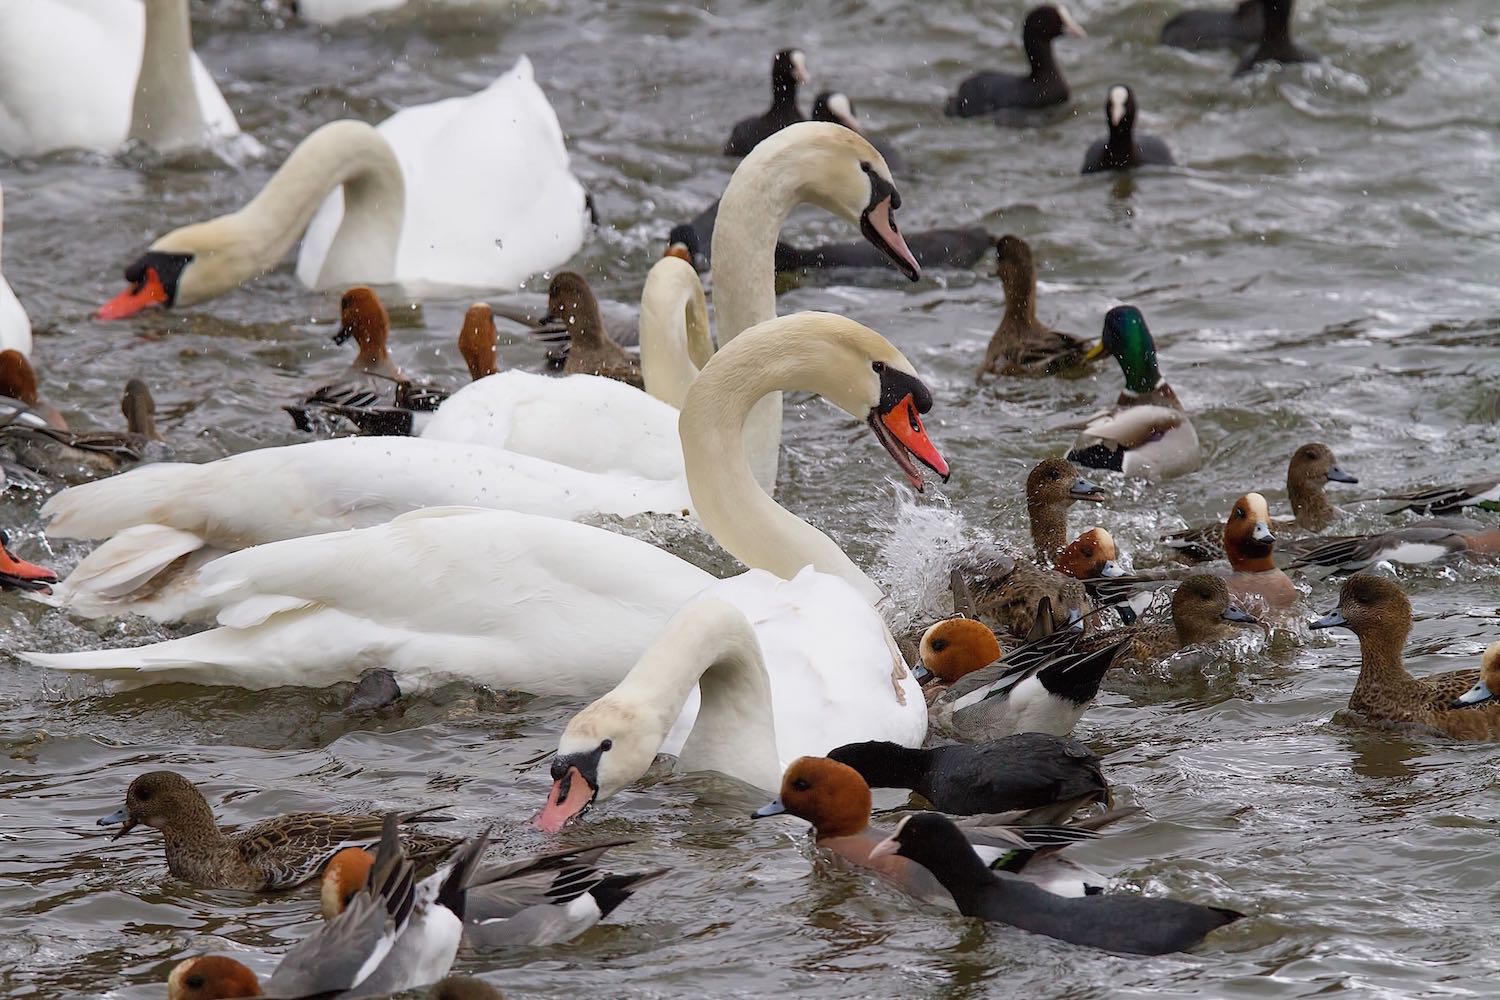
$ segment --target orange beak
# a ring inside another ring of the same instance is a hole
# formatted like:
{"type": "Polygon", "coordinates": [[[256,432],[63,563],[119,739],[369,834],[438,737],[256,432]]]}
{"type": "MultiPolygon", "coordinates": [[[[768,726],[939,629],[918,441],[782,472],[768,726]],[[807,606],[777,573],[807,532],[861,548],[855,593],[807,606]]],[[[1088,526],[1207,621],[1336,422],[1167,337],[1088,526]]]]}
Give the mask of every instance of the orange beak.
{"type": "Polygon", "coordinates": [[[597,792],[577,767],[569,767],[565,775],[555,780],[543,809],[533,818],[533,826],[541,831],[555,834],[585,811],[592,804],[597,792]]]}
{"type": "Polygon", "coordinates": [[[155,268],[148,267],[142,280],[139,284],[121,293],[100,308],[96,315],[98,319],[108,321],[127,318],[147,309],[167,306],[170,298],[155,268]]]}
{"type": "Polygon", "coordinates": [[[58,578],[55,572],[45,567],[16,558],[2,546],[0,546],[0,586],[11,586],[21,589],[51,593],[47,584],[56,583],[58,578]]]}
{"type": "Polygon", "coordinates": [[[923,425],[913,395],[907,394],[892,408],[875,419],[875,414],[871,413],[871,424],[877,436],[918,491],[923,491],[925,484],[922,474],[910,460],[914,457],[947,481],[950,473],[948,464],[928,436],[923,425]]]}

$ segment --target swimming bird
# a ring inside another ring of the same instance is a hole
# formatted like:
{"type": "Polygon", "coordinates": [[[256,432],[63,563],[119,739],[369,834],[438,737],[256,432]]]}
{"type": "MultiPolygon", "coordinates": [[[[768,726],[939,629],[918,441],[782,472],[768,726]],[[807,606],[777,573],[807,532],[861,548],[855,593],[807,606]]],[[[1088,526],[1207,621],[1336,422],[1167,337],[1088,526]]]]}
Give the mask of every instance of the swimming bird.
{"type": "Polygon", "coordinates": [[[1198,944],[1210,932],[1244,917],[1233,909],[1125,894],[1094,894],[1076,898],[1059,897],[1022,880],[1001,878],[989,870],[968,845],[961,830],[947,817],[934,813],[919,813],[901,819],[892,835],[872,850],[874,858],[905,858],[923,867],[950,892],[960,913],[1073,943],[1118,953],[1154,955],[1183,951],[1198,944]]]}
{"type": "Polygon", "coordinates": [[[1032,809],[1073,800],[1110,802],[1110,793],[1099,759],[1077,740],[1029,731],[978,744],[955,744],[924,749],[903,747],[887,741],[867,741],[839,746],[827,752],[827,757],[855,769],[870,787],[892,787],[913,790],[937,810],[951,814],[968,815],[1032,809]]]}
{"type": "Polygon", "coordinates": [[[724,156],[744,156],[750,153],[759,143],[787,126],[806,120],[797,102],[798,86],[810,80],[804,54],[800,49],[790,48],[776,52],[771,65],[772,104],[764,114],[744,119],[736,123],[724,147],[724,156]]]}
{"type": "Polygon", "coordinates": [[[380,526],[271,543],[221,557],[198,569],[194,595],[217,613],[220,628],[137,648],[31,655],[37,662],[63,669],[96,670],[135,685],[181,680],[265,688],[291,683],[316,686],[356,679],[372,660],[392,670],[412,692],[454,677],[570,697],[607,690],[621,679],[671,615],[710,585],[731,587],[744,610],[763,616],[787,599],[793,578],[811,564],[819,593],[837,578],[854,589],[840,592],[871,605],[884,594],[832,539],[780,506],[755,484],[746,455],[744,419],[762,397],[786,389],[819,393],[851,414],[861,415],[913,486],[924,483],[917,462],[946,477],[948,467],[920,424],[933,401],[908,360],[878,334],[846,318],[822,313],[801,313],[763,323],[720,350],[694,383],[680,421],[693,504],[702,525],[735,558],[767,572],[719,584],[704,570],[643,541],[587,525],[508,511],[442,508],[412,512],[380,526]],[[442,587],[410,588],[377,585],[398,568],[407,579],[442,580],[442,587]]]}
{"type": "Polygon", "coordinates": [[[1108,134],[1105,139],[1097,140],[1087,149],[1081,172],[1085,174],[1115,170],[1124,170],[1147,165],[1173,165],[1175,161],[1167,144],[1157,136],[1136,134],[1134,126],[1137,113],[1137,105],[1133,90],[1127,86],[1115,85],[1109,89],[1105,104],[1108,134]]]}
{"type": "Polygon", "coordinates": [[[51,592],[51,586],[59,580],[55,572],[45,567],[19,558],[10,551],[12,540],[7,532],[0,530],[0,590],[15,590],[47,594],[51,592]]]}
{"type": "Polygon", "coordinates": [[[997,274],[1004,290],[1005,304],[1003,317],[987,346],[984,359],[976,373],[975,382],[980,383],[986,374],[1011,376],[1056,374],[1081,368],[1089,345],[1086,340],[1053,329],[1036,318],[1036,272],[1031,247],[1020,237],[1008,234],[996,241],[997,274]]]}
{"type": "MultiPolygon", "coordinates": [[[[0,350],[14,350],[29,356],[32,349],[32,328],[30,318],[4,275],[0,272],[0,350]]],[[[3,232],[3,189],[0,189],[0,232],[3,232]]]]}
{"type": "Polygon", "coordinates": [[[1442,514],[1455,512],[1469,506],[1491,511],[1500,510],[1500,475],[1491,474],[1463,483],[1420,488],[1408,491],[1379,495],[1371,499],[1386,501],[1399,501],[1400,505],[1385,513],[1393,514],[1409,511],[1419,514],[1442,514]]]}
{"type": "Polygon", "coordinates": [[[1268,62],[1277,62],[1285,64],[1319,61],[1321,57],[1315,52],[1297,44],[1291,37],[1290,25],[1292,14],[1293,0],[1261,0],[1262,12],[1262,29],[1256,47],[1243,56],[1234,72],[1236,76],[1250,72],[1259,65],[1268,62]]]}
{"type": "Polygon", "coordinates": [[[375,291],[367,286],[356,286],[344,292],[340,304],[340,324],[332,339],[338,346],[352,339],[358,348],[357,356],[347,371],[335,382],[318,386],[297,404],[284,406],[299,430],[312,431],[311,412],[325,406],[358,408],[378,405],[394,399],[397,387],[408,380],[388,352],[389,314],[375,291]]]}
{"type": "Polygon", "coordinates": [[[1354,573],[1381,562],[1415,565],[1461,559],[1492,560],[1500,555],[1500,528],[1483,528],[1459,522],[1452,524],[1414,526],[1370,534],[1306,539],[1288,548],[1294,557],[1288,568],[1315,566],[1328,568],[1337,573],[1354,573]]]}
{"type": "Polygon", "coordinates": [[[586,280],[576,272],[562,271],[553,277],[548,289],[548,311],[541,321],[542,327],[561,326],[567,331],[568,350],[564,371],[568,374],[582,374],[602,376],[624,382],[638,388],[643,387],[640,359],[630,355],[608,335],[595,297],[586,280]]]}
{"type": "MultiPolygon", "coordinates": [[[[267,819],[229,834],[220,829],[203,794],[182,775],[166,770],[148,772],[131,780],[122,809],[98,820],[99,826],[121,826],[113,839],[119,839],[141,824],[162,832],[168,869],[175,877],[199,886],[262,891],[295,887],[317,877],[327,861],[344,846],[375,844],[380,840],[382,821],[380,816],[315,813],[294,813],[267,819]]],[[[406,833],[407,846],[419,860],[441,858],[453,851],[457,839],[423,833],[406,833]]],[[[434,810],[430,808],[399,815],[400,824],[420,821],[434,810]]]]}
{"type": "Polygon", "coordinates": [[[1161,44],[1187,49],[1228,48],[1242,49],[1257,43],[1262,36],[1262,0],[1242,0],[1231,10],[1188,9],[1181,11],[1166,22],[1159,37],[1161,44]]]}
{"type": "Polygon", "coordinates": [[[1484,670],[1462,669],[1415,678],[1406,668],[1402,651],[1412,624],[1410,602],[1398,585],[1388,579],[1363,572],[1349,577],[1341,586],[1337,608],[1309,624],[1312,629],[1343,627],[1355,633],[1360,645],[1360,670],[1348,708],[1373,720],[1427,725],[1457,739],[1500,741],[1500,704],[1477,697],[1474,690],[1488,676],[1493,676],[1493,645],[1486,652],[1484,670]]]}
{"type": "Polygon", "coordinates": [[[1222,577],[1204,573],[1197,573],[1183,579],[1172,592],[1171,621],[1164,623],[1142,623],[1086,636],[1079,643],[1079,649],[1092,650],[1124,641],[1116,655],[1115,665],[1130,663],[1146,666],[1186,649],[1207,645],[1231,638],[1238,634],[1238,626],[1257,623],[1258,619],[1242,610],[1232,601],[1227,581],[1222,577]]]}
{"type": "Polygon", "coordinates": [[[1070,98],[1069,89],[1053,56],[1053,40],[1064,35],[1081,38],[1087,35],[1061,3],[1042,5],[1031,10],[1025,18],[1022,35],[1029,68],[1028,74],[1023,75],[994,71],[977,73],[964,80],[945,105],[945,114],[951,116],[972,117],[1007,109],[1040,108],[1064,103],[1070,98]]]}
{"type": "Polygon", "coordinates": [[[659,752],[675,756],[678,771],[715,771],[767,790],[778,786],[784,763],[860,738],[883,738],[911,748],[920,745],[927,729],[927,712],[918,684],[889,644],[883,624],[874,609],[815,588],[817,575],[805,572],[783,588],[780,606],[750,617],[734,599],[735,579],[715,587],[674,616],[617,687],[579,712],[566,726],[551,765],[553,785],[534,825],[553,833],[641,778],[659,752]]]}
{"type": "Polygon", "coordinates": [[[1107,312],[1100,341],[1084,356],[1087,361],[1109,354],[1118,360],[1126,381],[1113,409],[1090,418],[1066,458],[1088,468],[1113,470],[1150,480],[1164,479],[1192,471],[1201,466],[1202,456],[1196,431],[1175,392],[1158,370],[1156,346],[1140,310],[1133,306],[1117,306],[1107,312]]]}
{"type": "MultiPolygon", "coordinates": [[[[1300,533],[1317,534],[1326,529],[1341,512],[1327,500],[1325,489],[1327,482],[1358,483],[1358,479],[1340,466],[1332,450],[1325,444],[1312,442],[1295,449],[1289,462],[1286,483],[1292,518],[1273,518],[1270,529],[1280,538],[1284,535],[1295,536],[1300,533]]],[[[1163,536],[1162,541],[1180,558],[1193,562],[1225,558],[1223,547],[1223,524],[1201,525],[1163,536]]]]}
{"type": "Polygon", "coordinates": [[[868,135],[860,123],[852,100],[845,93],[824,91],[815,97],[809,119],[816,121],[835,122],[862,134],[878,149],[892,171],[902,171],[905,165],[903,159],[888,140],[876,138],[868,135]]]}
{"type": "Polygon", "coordinates": [[[534,79],[530,61],[522,56],[511,69],[476,94],[403,109],[377,127],[349,119],[324,124],[301,142],[257,196],[238,211],[173,230],[155,241],[124,270],[128,287],[99,310],[101,320],[121,319],[151,308],[180,308],[206,302],[276,267],[300,238],[296,275],[305,287],[318,289],[365,284],[396,284],[415,296],[462,289],[509,290],[534,273],[562,264],[581,247],[589,220],[585,193],[570,171],[557,116],[534,79]]]}
{"type": "Polygon", "coordinates": [[[1467,706],[1484,705],[1493,705],[1500,696],[1500,641],[1490,644],[1485,650],[1482,656],[1479,678],[1471,689],[1450,703],[1450,708],[1456,709],[1467,706]]]}
{"type": "Polygon", "coordinates": [[[0,67],[0,150],[13,157],[32,157],[74,147],[111,153],[131,140],[168,152],[240,135],[234,114],[193,49],[188,0],[80,4],[66,0],[31,0],[6,6],[0,14],[0,37],[23,40],[0,67]]]}
{"type": "MultiPolygon", "coordinates": [[[[6,403],[0,400],[0,450],[10,454],[18,465],[37,474],[47,482],[76,484],[111,475],[143,459],[154,442],[161,440],[154,423],[155,404],[148,387],[140,378],[127,381],[121,400],[121,411],[126,420],[125,431],[87,431],[61,430],[42,421],[29,419],[26,410],[5,413],[6,403]]],[[[0,372],[4,369],[5,359],[0,355],[0,372]]]]}
{"type": "Polygon", "coordinates": [[[15,349],[0,350],[0,412],[5,412],[8,417],[7,423],[19,423],[47,427],[63,431],[69,430],[68,423],[59,410],[41,397],[36,372],[25,354],[15,349]],[[23,414],[31,414],[29,419],[23,414]]]}

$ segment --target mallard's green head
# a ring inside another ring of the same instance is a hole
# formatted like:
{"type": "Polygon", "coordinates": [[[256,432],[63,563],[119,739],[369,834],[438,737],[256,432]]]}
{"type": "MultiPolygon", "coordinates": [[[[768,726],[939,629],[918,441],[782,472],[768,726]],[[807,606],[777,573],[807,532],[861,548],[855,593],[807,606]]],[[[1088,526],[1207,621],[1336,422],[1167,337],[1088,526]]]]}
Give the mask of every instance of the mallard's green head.
{"type": "Polygon", "coordinates": [[[1155,344],[1141,312],[1134,306],[1119,306],[1110,310],[1105,317],[1100,341],[1087,354],[1089,361],[1107,354],[1116,358],[1125,377],[1126,391],[1138,395],[1152,391],[1162,380],[1157,364],[1155,344]]]}

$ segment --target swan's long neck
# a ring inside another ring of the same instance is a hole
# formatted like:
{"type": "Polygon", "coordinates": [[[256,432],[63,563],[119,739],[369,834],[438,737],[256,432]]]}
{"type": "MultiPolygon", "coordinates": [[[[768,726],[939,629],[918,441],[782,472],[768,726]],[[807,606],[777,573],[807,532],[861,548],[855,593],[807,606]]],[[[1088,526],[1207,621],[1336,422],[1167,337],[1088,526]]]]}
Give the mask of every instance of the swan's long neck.
{"type": "Polygon", "coordinates": [[[210,298],[277,266],[303,233],[324,198],[336,187],[343,186],[345,210],[314,287],[385,282],[393,278],[405,206],[405,189],[401,168],[388,142],[374,128],[363,122],[343,120],[321,126],[299,145],[256,197],[235,213],[171,232],[153,244],[153,250],[194,254],[194,261],[179,291],[177,305],[187,305],[210,298]]]}
{"type": "Polygon", "coordinates": [[[701,705],[692,730],[678,757],[684,769],[721,771],[770,790],[779,787],[781,771],[776,742],[770,684],[756,635],[743,613],[723,601],[706,599],[693,602],[675,616],[609,697],[649,708],[651,738],[659,749],[695,684],[700,688],[701,705]]]}
{"type": "Polygon", "coordinates": [[[641,370],[646,392],[679,409],[684,405],[688,390],[713,352],[705,299],[700,280],[692,265],[676,257],[668,256],[657,262],[649,272],[642,294],[639,326],[641,370]]]}
{"type": "Polygon", "coordinates": [[[758,483],[749,462],[746,426],[764,397],[787,389],[829,394],[829,386],[847,384],[862,373],[843,370],[822,350],[817,328],[829,315],[809,312],[784,317],[731,348],[724,345],[692,386],[678,423],[688,484],[694,507],[703,526],[723,548],[749,567],[763,569],[789,580],[806,566],[844,578],[873,604],[884,594],[827,535],[776,503],[758,483]]]}
{"type": "Polygon", "coordinates": [[[199,144],[204,137],[204,121],[192,72],[192,40],[187,0],[145,0],[145,27],[141,67],[138,76],[128,137],[145,143],[158,150],[170,150],[199,144]]]}

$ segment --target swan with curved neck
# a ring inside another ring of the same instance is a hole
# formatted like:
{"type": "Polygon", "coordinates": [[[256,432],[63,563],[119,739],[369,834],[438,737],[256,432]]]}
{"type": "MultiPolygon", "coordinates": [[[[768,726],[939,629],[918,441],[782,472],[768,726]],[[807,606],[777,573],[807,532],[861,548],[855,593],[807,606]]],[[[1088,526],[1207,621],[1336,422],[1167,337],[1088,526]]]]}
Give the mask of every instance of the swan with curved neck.
{"type": "Polygon", "coordinates": [[[699,276],[691,264],[674,255],[666,255],[650,269],[641,295],[639,328],[641,371],[645,389],[650,395],[680,410],[693,382],[714,353],[705,298],[699,276]]]}
{"type": "MultiPolygon", "coordinates": [[[[32,329],[29,316],[0,270],[0,350],[14,350],[29,357],[32,347],[32,329]]],[[[0,237],[3,237],[3,190],[0,190],[0,237]]]]}
{"type": "MultiPolygon", "coordinates": [[[[669,615],[715,580],[702,570],[644,542],[585,525],[507,511],[423,510],[375,527],[272,543],[229,554],[199,569],[200,590],[223,627],[143,648],[32,656],[37,663],[64,668],[135,671],[134,683],[195,679],[262,687],[283,683],[324,684],[355,677],[372,656],[417,686],[454,676],[544,693],[575,694],[617,683],[669,615]],[[443,580],[441,591],[375,586],[370,581],[397,568],[405,580],[443,580]]],[[[810,564],[825,572],[809,574],[863,609],[879,591],[826,537],[754,489],[736,422],[754,406],[754,391],[811,390],[871,424],[872,431],[916,484],[922,482],[913,457],[946,475],[946,464],[920,425],[931,398],[904,356],[876,332],[840,316],[804,312],[763,323],[717,353],[694,384],[682,415],[692,461],[689,485],[716,512],[704,520],[722,543],[772,585],[810,564]],[[725,525],[739,503],[755,531],[739,535],[725,525]],[[755,377],[757,390],[727,391],[755,377]],[[692,427],[698,420],[722,424],[711,430],[692,427]]],[[[226,529],[203,521],[216,513],[167,501],[161,515],[190,517],[186,530],[226,529]]],[[[888,677],[899,658],[882,657],[888,677]]],[[[879,650],[888,646],[879,626],[879,650]]],[[[848,620],[847,609],[830,620],[848,620]]]]}

